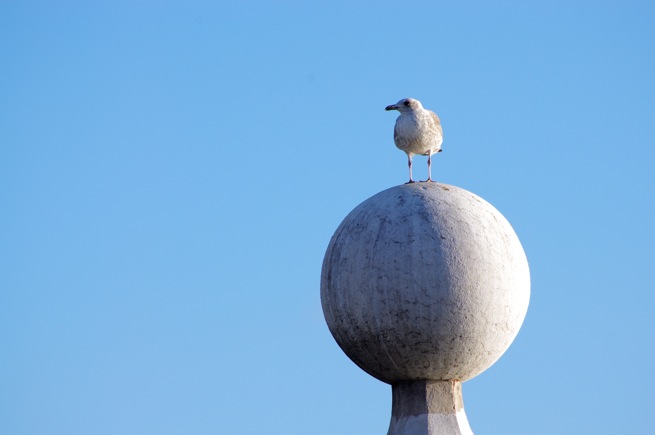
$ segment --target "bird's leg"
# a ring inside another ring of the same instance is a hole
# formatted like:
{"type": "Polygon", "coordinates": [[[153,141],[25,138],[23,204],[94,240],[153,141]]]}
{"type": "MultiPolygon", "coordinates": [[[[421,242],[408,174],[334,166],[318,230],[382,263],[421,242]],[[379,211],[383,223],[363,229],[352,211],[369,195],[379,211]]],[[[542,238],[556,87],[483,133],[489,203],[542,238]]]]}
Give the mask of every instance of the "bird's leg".
{"type": "Polygon", "coordinates": [[[412,158],[408,153],[408,158],[409,176],[409,180],[406,184],[414,183],[412,175],[412,158]]]}
{"type": "Polygon", "coordinates": [[[434,181],[431,178],[431,153],[428,152],[428,179],[425,181],[430,182],[434,181]]]}

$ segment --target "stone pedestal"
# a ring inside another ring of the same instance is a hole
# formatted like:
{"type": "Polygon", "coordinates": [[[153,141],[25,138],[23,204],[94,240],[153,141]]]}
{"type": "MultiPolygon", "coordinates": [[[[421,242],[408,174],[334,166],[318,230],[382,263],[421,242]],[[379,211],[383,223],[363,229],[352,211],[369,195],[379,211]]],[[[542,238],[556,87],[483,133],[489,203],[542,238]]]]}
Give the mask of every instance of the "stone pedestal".
{"type": "Polygon", "coordinates": [[[507,220],[491,205],[479,197],[463,189],[439,183],[414,183],[385,190],[362,203],[345,218],[330,241],[324,260],[321,279],[321,300],[327,324],[339,346],[358,366],[371,375],[393,386],[393,414],[389,434],[458,434],[470,433],[461,398],[461,383],[479,374],[493,364],[509,346],[518,332],[527,311],[530,285],[528,264],[519,240],[507,220]]]}
{"type": "Polygon", "coordinates": [[[464,409],[462,397],[461,381],[401,381],[392,385],[392,415],[388,435],[441,434],[472,435],[464,409]]]}

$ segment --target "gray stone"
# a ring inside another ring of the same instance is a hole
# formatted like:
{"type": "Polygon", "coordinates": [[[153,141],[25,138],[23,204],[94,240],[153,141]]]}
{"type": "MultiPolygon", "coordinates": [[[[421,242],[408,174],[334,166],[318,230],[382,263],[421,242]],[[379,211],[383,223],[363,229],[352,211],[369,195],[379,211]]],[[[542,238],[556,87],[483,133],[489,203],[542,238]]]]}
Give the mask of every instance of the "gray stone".
{"type": "Polygon", "coordinates": [[[461,387],[461,381],[402,381],[393,384],[392,418],[390,423],[389,434],[398,435],[437,434],[470,435],[472,434],[464,409],[461,387]]]}
{"type": "Polygon", "coordinates": [[[509,346],[518,332],[527,311],[530,289],[529,267],[522,246],[507,220],[491,205],[479,197],[458,187],[437,183],[413,183],[387,189],[363,202],[346,217],[332,237],[324,259],[321,280],[321,300],[328,327],[341,348],[358,366],[371,375],[395,387],[407,381],[465,381],[479,374],[493,364],[509,346]]]}

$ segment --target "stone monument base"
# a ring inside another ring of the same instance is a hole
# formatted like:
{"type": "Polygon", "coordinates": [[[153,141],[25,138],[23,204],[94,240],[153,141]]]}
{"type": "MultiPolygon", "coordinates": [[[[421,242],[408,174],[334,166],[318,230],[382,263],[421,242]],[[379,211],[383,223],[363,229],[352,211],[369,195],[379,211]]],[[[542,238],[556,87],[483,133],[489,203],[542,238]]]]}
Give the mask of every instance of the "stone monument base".
{"type": "Polygon", "coordinates": [[[393,399],[392,406],[392,416],[388,435],[472,435],[473,433],[469,425],[463,406],[461,381],[402,381],[392,384],[393,399]]]}

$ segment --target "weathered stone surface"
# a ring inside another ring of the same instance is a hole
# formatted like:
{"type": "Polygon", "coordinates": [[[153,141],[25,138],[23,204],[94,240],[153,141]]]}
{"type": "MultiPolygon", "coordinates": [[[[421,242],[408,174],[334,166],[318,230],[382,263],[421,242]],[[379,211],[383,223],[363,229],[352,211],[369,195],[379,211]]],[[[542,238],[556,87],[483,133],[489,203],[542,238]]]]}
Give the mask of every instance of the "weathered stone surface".
{"type": "Polygon", "coordinates": [[[419,435],[424,434],[445,435],[473,435],[464,410],[461,386],[461,381],[401,381],[393,385],[393,396],[392,415],[388,435],[419,435]]]}
{"type": "Polygon", "coordinates": [[[464,381],[477,375],[493,364],[509,346],[518,332],[527,311],[530,288],[528,263],[520,243],[509,223],[493,206],[477,196],[458,187],[436,183],[415,183],[391,188],[372,197],[358,206],[346,217],[333,236],[324,259],[321,281],[321,300],[326,321],[337,343],[356,364],[371,375],[390,384],[414,380],[447,380],[464,381]]]}

